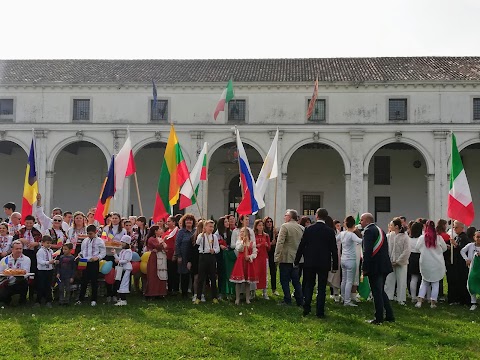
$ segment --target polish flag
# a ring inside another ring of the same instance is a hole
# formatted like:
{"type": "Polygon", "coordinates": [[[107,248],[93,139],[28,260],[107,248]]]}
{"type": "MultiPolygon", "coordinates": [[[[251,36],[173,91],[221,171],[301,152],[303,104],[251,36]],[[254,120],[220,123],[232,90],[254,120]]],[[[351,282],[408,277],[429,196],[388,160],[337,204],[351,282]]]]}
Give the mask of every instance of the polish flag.
{"type": "Polygon", "coordinates": [[[136,168],[133,155],[131,143],[130,136],[128,136],[122,148],[119,152],[115,159],[115,188],[117,191],[123,188],[125,178],[131,176],[136,172],[136,168]]]}

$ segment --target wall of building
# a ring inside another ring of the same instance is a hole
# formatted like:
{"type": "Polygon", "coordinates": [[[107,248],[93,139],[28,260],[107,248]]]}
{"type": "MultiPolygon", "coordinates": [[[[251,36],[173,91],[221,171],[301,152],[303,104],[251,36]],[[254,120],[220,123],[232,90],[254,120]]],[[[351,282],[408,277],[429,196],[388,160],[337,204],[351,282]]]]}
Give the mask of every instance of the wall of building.
{"type": "MultiPolygon", "coordinates": [[[[27,154],[20,146],[16,145],[12,148],[11,154],[0,153],[0,201],[0,207],[7,202],[14,202],[17,206],[17,211],[21,210],[26,165],[27,161],[27,154]]],[[[2,208],[0,215],[1,219],[5,217],[5,215],[2,208]]],[[[6,145],[9,146],[14,144],[12,143],[6,145]]]]}

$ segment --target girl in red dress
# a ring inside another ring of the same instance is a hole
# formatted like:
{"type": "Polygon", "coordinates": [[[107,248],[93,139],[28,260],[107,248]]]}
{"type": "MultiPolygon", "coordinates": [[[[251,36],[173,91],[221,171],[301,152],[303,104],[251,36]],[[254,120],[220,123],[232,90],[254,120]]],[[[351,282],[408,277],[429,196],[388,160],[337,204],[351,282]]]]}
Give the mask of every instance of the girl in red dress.
{"type": "Polygon", "coordinates": [[[147,269],[147,279],[144,292],[145,298],[163,297],[167,295],[167,258],[165,252],[167,247],[162,237],[164,229],[157,226],[152,226],[149,231],[147,238],[148,238],[146,248],[151,253],[148,260],[147,269]],[[159,264],[162,266],[159,268],[159,264]]]}
{"type": "MultiPolygon", "coordinates": [[[[256,240],[250,238],[250,231],[247,227],[243,227],[240,231],[240,235],[236,243],[235,248],[238,254],[235,264],[230,277],[230,281],[236,284],[236,299],[235,304],[239,306],[242,286],[243,283],[258,283],[258,278],[256,275],[254,260],[257,255],[256,240]]],[[[250,305],[250,295],[249,291],[245,291],[246,303],[250,305]]]]}
{"type": "Polygon", "coordinates": [[[256,244],[257,251],[257,255],[255,263],[256,274],[258,278],[257,289],[263,289],[263,298],[268,300],[269,298],[267,294],[267,282],[268,252],[271,246],[269,235],[264,232],[264,225],[263,220],[257,219],[254,224],[254,229],[256,244]]]}

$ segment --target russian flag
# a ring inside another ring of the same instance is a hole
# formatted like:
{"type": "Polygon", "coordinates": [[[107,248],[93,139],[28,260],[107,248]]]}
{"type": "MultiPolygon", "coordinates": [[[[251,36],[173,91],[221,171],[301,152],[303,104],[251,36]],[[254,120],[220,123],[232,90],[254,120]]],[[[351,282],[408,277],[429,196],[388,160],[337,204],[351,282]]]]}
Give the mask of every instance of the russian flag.
{"type": "Polygon", "coordinates": [[[240,172],[240,177],[243,189],[243,198],[239,205],[237,209],[237,213],[241,215],[246,215],[255,214],[258,212],[259,208],[258,202],[256,198],[255,185],[255,181],[252,174],[248,160],[247,156],[240,138],[238,129],[236,130],[237,140],[238,157],[240,172]]]}
{"type": "Polygon", "coordinates": [[[110,202],[113,197],[115,193],[115,175],[114,168],[115,158],[113,155],[112,157],[110,165],[108,172],[107,177],[104,182],[100,197],[98,201],[94,218],[101,224],[103,224],[105,216],[108,214],[110,202]]]}
{"type": "Polygon", "coordinates": [[[36,197],[38,193],[38,186],[36,168],[35,164],[35,160],[34,139],[32,139],[28,160],[26,168],[26,172],[24,184],[24,188],[22,202],[22,208],[21,212],[22,216],[22,223],[23,223],[25,216],[32,214],[33,205],[36,201],[36,197]]]}

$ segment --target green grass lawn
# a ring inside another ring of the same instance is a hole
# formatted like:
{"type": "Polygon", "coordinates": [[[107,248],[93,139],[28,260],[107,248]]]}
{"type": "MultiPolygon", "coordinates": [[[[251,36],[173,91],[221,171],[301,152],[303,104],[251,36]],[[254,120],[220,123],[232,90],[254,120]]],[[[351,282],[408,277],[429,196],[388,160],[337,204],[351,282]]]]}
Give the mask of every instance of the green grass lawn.
{"type": "Polygon", "coordinates": [[[314,316],[303,318],[301,309],[296,307],[283,307],[275,305],[281,298],[267,300],[257,299],[250,305],[243,304],[239,306],[225,301],[215,305],[210,302],[194,305],[189,301],[176,297],[148,302],[132,294],[127,307],[116,307],[99,302],[98,307],[92,308],[88,305],[52,308],[14,307],[0,309],[1,338],[0,359],[27,359],[34,358],[57,359],[132,359],[136,358],[153,359],[246,359],[250,358],[277,359],[291,358],[306,359],[330,358],[335,359],[359,358],[382,359],[387,357],[393,359],[467,359],[480,358],[480,311],[470,312],[466,307],[442,305],[433,310],[427,306],[416,310],[411,303],[407,307],[393,306],[397,322],[393,324],[385,323],[380,326],[366,325],[365,320],[373,317],[373,306],[371,302],[363,303],[357,308],[344,307],[328,299],[326,319],[318,319],[314,316]]]}

